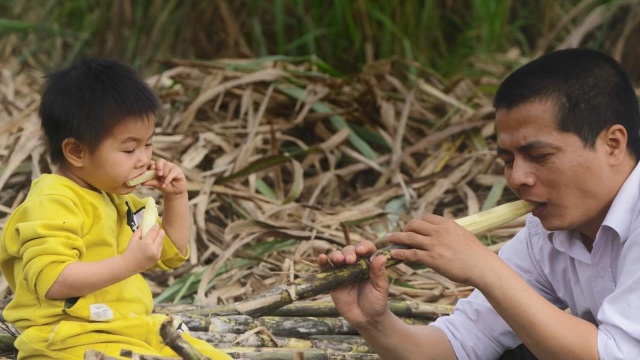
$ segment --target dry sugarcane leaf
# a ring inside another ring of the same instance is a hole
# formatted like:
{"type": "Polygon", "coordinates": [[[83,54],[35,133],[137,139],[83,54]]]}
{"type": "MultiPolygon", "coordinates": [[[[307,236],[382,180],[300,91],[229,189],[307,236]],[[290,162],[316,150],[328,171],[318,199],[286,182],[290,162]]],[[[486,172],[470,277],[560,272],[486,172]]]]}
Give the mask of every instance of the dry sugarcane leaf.
{"type": "Polygon", "coordinates": [[[282,77],[286,76],[286,73],[278,69],[266,69],[245,75],[237,79],[230,80],[215,86],[202,92],[199,97],[192,102],[183,115],[180,123],[176,130],[181,133],[187,130],[194,118],[197,111],[203,104],[212,99],[217,95],[232,88],[244,85],[260,82],[270,82],[282,77]]]}
{"type": "Polygon", "coordinates": [[[38,129],[36,126],[30,126],[22,132],[19,140],[15,146],[4,168],[0,177],[0,190],[3,188],[9,178],[18,167],[33,151],[41,142],[40,137],[36,136],[38,129]]]}

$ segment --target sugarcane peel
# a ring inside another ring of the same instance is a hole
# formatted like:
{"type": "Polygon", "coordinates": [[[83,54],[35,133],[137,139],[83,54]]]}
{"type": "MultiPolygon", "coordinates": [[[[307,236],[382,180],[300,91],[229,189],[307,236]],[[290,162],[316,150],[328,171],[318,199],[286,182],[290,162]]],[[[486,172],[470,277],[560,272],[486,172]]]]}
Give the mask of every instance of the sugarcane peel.
{"type": "Polygon", "coordinates": [[[147,170],[142,174],[126,182],[126,185],[131,187],[136,186],[145,182],[149,180],[151,180],[157,177],[157,173],[156,170],[147,170]]]}
{"type": "Polygon", "coordinates": [[[156,223],[158,215],[158,210],[155,201],[153,197],[147,197],[146,202],[144,213],[141,226],[142,228],[142,236],[144,237],[155,223],[156,223]]]}

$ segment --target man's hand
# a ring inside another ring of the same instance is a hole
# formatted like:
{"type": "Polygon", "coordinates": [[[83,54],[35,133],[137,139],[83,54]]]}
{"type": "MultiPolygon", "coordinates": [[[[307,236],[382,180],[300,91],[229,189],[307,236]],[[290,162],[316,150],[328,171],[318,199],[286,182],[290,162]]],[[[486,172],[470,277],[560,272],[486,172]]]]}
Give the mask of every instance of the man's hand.
{"type": "Polygon", "coordinates": [[[475,286],[475,279],[481,279],[489,261],[501,261],[495,254],[486,247],[472,234],[454,221],[437,215],[428,215],[422,220],[411,220],[405,227],[403,232],[391,233],[387,235],[386,240],[392,243],[408,246],[412,249],[396,249],[391,252],[393,258],[404,261],[424,264],[453,281],[475,286]]]}
{"type": "MultiPolygon", "coordinates": [[[[389,285],[385,269],[386,258],[382,255],[371,259],[369,279],[346,285],[331,291],[331,297],[337,309],[346,320],[356,327],[374,325],[388,312],[387,303],[387,297],[389,285]]],[[[335,251],[328,255],[321,254],[318,259],[320,267],[325,270],[331,268],[355,263],[359,258],[371,255],[376,251],[376,247],[369,241],[365,241],[355,246],[348,246],[339,251],[335,251]]]]}
{"type": "MultiPolygon", "coordinates": [[[[348,284],[331,291],[331,297],[340,314],[352,325],[357,329],[360,334],[382,359],[405,359],[409,360],[430,358],[434,359],[451,360],[455,359],[455,354],[445,334],[437,328],[430,326],[419,326],[409,325],[391,313],[387,306],[389,283],[385,270],[386,256],[378,256],[370,260],[370,266],[369,279],[363,280],[357,283],[348,284]]],[[[347,246],[340,251],[336,251],[328,255],[320,255],[318,261],[322,269],[346,265],[355,263],[358,259],[373,254],[377,248],[369,241],[364,241],[356,246],[347,246]]]]}

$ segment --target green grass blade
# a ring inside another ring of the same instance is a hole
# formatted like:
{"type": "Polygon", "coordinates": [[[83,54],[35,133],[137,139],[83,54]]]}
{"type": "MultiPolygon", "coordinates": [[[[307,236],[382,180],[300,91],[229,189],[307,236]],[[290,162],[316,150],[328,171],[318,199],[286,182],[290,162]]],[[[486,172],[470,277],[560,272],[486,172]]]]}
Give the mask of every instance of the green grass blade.
{"type": "MultiPolygon", "coordinates": [[[[378,154],[359,136],[356,133],[349,125],[344,118],[338,115],[332,115],[328,118],[332,124],[337,130],[348,129],[350,130],[349,141],[362,155],[371,160],[374,160],[378,158],[378,154]]],[[[299,100],[303,100],[305,95],[304,90],[291,84],[279,84],[275,87],[282,92],[290,96],[299,100]]],[[[322,102],[316,102],[312,107],[313,110],[320,113],[332,113],[333,111],[328,105],[322,102]]]]}

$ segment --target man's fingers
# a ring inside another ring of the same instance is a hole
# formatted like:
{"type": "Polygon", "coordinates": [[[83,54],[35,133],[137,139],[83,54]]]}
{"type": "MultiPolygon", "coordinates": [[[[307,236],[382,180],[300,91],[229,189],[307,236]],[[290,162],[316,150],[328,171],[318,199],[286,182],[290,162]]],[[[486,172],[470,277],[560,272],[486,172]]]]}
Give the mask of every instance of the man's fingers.
{"type": "Polygon", "coordinates": [[[387,234],[386,239],[389,242],[393,244],[405,245],[411,248],[422,249],[428,249],[432,239],[428,236],[423,235],[413,232],[397,232],[387,234]]]}
{"type": "Polygon", "coordinates": [[[361,257],[374,253],[377,249],[375,245],[370,241],[369,240],[365,240],[355,245],[355,250],[357,255],[361,257]]]}
{"type": "Polygon", "coordinates": [[[385,294],[387,293],[389,285],[389,281],[386,275],[385,265],[387,260],[386,256],[377,256],[372,259],[370,263],[369,274],[369,278],[373,287],[378,291],[385,294]]]}

